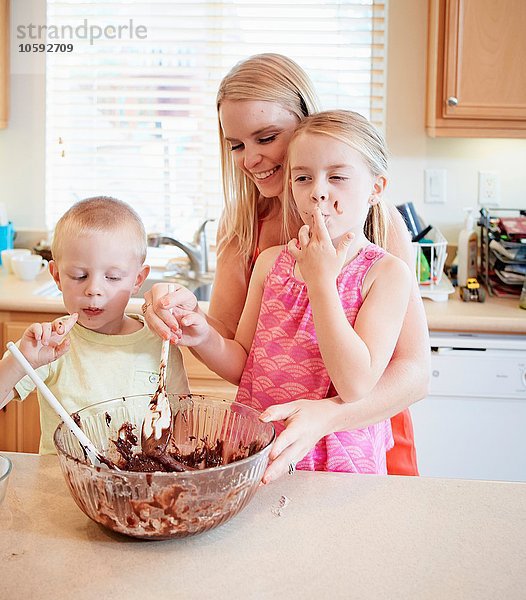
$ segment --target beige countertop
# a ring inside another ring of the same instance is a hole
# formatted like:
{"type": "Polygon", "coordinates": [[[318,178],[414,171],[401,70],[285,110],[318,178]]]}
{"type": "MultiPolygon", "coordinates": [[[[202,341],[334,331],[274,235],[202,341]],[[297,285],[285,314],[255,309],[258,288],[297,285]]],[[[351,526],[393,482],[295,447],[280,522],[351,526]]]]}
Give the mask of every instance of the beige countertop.
{"type": "Polygon", "coordinates": [[[179,540],[142,541],[114,534],[86,518],[70,496],[56,457],[6,453],[14,464],[5,501],[0,507],[0,597],[13,599],[100,598],[146,599],[183,598],[273,599],[278,598],[402,598],[406,600],[427,598],[468,599],[524,598],[526,586],[526,484],[399,477],[299,472],[259,489],[253,500],[241,513],[222,526],[204,534],[179,540]],[[283,494],[291,500],[279,518],[272,511],[283,494]]]}
{"type": "MultiPolygon", "coordinates": [[[[518,308],[518,299],[505,299],[488,297],[485,303],[461,302],[457,290],[444,302],[436,302],[425,298],[424,303],[430,331],[461,331],[514,334],[526,334],[526,311],[518,308]]],[[[20,281],[14,275],[6,275],[4,269],[0,269],[0,311],[18,311],[63,313],[64,307],[60,296],[38,295],[34,292],[51,287],[52,279],[48,273],[42,273],[35,281],[29,282],[20,281]]],[[[128,312],[138,313],[143,302],[142,299],[132,298],[128,306],[128,312]]],[[[203,308],[207,309],[207,303],[202,303],[203,308]]]]}
{"type": "Polygon", "coordinates": [[[526,334],[526,310],[519,308],[519,298],[505,298],[487,297],[485,303],[469,302],[462,302],[457,289],[449,296],[449,300],[444,302],[437,302],[424,298],[424,305],[430,331],[449,331],[515,334],[526,334]]]}

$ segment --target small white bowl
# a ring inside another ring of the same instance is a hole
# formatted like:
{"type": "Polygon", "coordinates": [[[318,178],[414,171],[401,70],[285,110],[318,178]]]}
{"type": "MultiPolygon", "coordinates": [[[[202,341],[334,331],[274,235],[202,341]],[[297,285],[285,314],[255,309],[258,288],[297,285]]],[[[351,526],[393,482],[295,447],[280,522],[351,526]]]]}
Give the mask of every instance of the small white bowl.
{"type": "Polygon", "coordinates": [[[9,477],[12,467],[12,462],[6,457],[0,454],[0,504],[1,504],[5,496],[7,488],[9,477]]]}

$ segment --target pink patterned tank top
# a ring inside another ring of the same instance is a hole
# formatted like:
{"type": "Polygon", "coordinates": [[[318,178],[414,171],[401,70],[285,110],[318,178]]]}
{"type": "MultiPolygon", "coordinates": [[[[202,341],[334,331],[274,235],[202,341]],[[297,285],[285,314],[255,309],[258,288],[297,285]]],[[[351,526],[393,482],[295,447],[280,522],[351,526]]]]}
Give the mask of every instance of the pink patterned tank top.
{"type": "MultiPolygon", "coordinates": [[[[284,403],[300,399],[321,399],[335,395],[318,346],[306,284],[294,277],[295,260],[286,248],[280,254],[266,278],[261,307],[254,339],[240,383],[236,400],[261,411],[272,405],[284,403]]],[[[332,433],[322,438],[317,444],[297,465],[297,469],[321,471],[386,474],[386,453],[393,445],[390,420],[385,421],[360,429],[332,433]]],[[[361,250],[357,257],[345,266],[337,279],[337,287],[344,310],[350,323],[354,324],[359,309],[363,301],[361,291],[364,278],[371,266],[385,254],[384,250],[372,243],[361,250]]],[[[275,422],[277,435],[285,429],[283,422],[275,422]]]]}

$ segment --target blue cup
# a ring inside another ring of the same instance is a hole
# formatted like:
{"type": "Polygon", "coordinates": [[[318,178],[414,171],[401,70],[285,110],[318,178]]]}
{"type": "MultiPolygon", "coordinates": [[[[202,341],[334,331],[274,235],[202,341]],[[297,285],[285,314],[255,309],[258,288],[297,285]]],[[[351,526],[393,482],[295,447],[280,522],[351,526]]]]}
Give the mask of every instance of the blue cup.
{"type": "MultiPolygon", "coordinates": [[[[10,222],[6,225],[0,226],[0,251],[7,249],[12,249],[14,246],[14,240],[15,234],[12,223],[10,222]]],[[[0,258],[0,265],[1,263],[1,256],[0,258]]]]}

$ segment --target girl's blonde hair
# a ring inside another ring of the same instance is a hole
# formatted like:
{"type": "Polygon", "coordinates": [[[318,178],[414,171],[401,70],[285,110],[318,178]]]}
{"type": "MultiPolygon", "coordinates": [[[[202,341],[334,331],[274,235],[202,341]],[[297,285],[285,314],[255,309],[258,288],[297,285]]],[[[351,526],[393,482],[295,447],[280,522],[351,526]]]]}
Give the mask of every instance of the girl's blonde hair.
{"type": "Polygon", "coordinates": [[[129,205],[122,201],[109,197],[99,196],[82,200],[73,205],[59,220],[55,228],[51,248],[53,260],[58,262],[62,256],[64,240],[72,236],[79,237],[95,232],[106,232],[110,235],[114,231],[125,229],[129,234],[129,246],[135,253],[140,266],[144,263],[146,257],[147,245],[146,235],[143,223],[140,217],[129,205]]]}
{"type": "Polygon", "coordinates": [[[219,110],[222,103],[227,100],[238,101],[262,101],[275,102],[288,110],[298,118],[298,122],[318,110],[318,100],[312,83],[306,73],[292,60],[282,55],[270,53],[266,53],[253,56],[237,64],[223,79],[218,90],[216,101],[218,113],[222,176],[225,206],[221,222],[218,253],[233,239],[237,237],[240,253],[244,260],[249,263],[255,251],[257,242],[258,218],[270,209],[271,202],[262,202],[257,186],[241,170],[236,168],[229,145],[224,136],[219,117],[219,110]]]}
{"type": "MultiPolygon", "coordinates": [[[[388,152],[382,135],[371,122],[357,112],[344,110],[335,110],[322,112],[308,117],[302,121],[294,132],[289,143],[289,148],[295,139],[302,134],[326,135],[342,142],[359,152],[363,157],[373,176],[386,176],[388,165],[388,152]]],[[[377,204],[371,205],[364,227],[364,233],[370,241],[384,248],[387,248],[387,232],[389,221],[388,211],[381,200],[377,204]]],[[[295,236],[297,232],[292,231],[292,224],[296,223],[300,217],[292,195],[290,183],[291,176],[289,160],[287,159],[284,168],[285,191],[284,196],[284,232],[290,238],[295,236]]]]}

